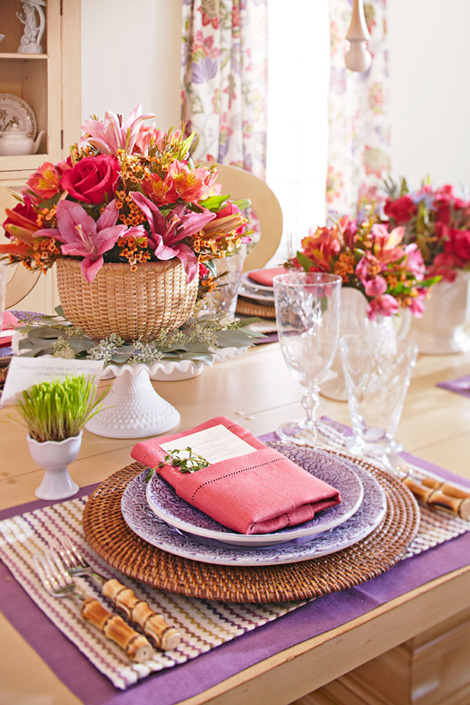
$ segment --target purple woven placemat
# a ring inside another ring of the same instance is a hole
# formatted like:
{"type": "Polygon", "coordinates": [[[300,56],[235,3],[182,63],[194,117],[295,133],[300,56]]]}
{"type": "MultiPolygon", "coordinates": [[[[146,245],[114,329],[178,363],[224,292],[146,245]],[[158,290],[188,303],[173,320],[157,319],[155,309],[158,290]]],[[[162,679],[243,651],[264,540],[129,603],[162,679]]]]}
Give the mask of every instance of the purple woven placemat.
{"type": "MultiPolygon", "coordinates": [[[[439,576],[467,565],[470,552],[470,531],[461,536],[399,563],[386,573],[357,587],[322,597],[271,623],[246,634],[188,662],[151,676],[124,692],[116,690],[105,677],[98,673],[84,656],[55,628],[53,624],[36,606],[9,573],[5,566],[0,562],[0,601],[3,613],[67,686],[87,705],[143,705],[153,701],[157,691],[159,705],[172,705],[199,693],[250,666],[282,650],[341,625],[439,576]]],[[[413,458],[423,469],[440,474],[444,477],[470,486],[469,482],[429,464],[413,458]]],[[[0,519],[47,505],[47,502],[33,502],[0,513],[0,519]]],[[[81,494],[89,493],[92,487],[81,489],[81,494]]],[[[268,441],[273,435],[262,438],[268,441]]]]}

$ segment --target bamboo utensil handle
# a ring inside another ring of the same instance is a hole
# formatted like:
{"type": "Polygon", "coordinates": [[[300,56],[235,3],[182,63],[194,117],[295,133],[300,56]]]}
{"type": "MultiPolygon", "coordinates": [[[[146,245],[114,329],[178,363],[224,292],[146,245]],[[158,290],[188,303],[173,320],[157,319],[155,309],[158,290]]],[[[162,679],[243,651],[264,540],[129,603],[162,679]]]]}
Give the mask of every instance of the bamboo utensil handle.
{"type": "Polygon", "coordinates": [[[124,611],[129,619],[139,624],[147,636],[151,637],[160,649],[165,651],[177,648],[180,642],[180,634],[175,628],[168,625],[163,616],[154,612],[146,602],[138,598],[131,588],[125,586],[116,579],[112,579],[105,582],[102,587],[103,594],[124,611]]]}
{"type": "Polygon", "coordinates": [[[442,483],[436,482],[437,487],[429,486],[428,482],[433,478],[425,478],[420,482],[411,477],[407,477],[402,480],[415,496],[429,506],[447,511],[466,520],[470,518],[470,498],[454,496],[448,493],[443,491],[443,486],[447,483],[442,483]]]}
{"type": "Polygon", "coordinates": [[[93,598],[87,598],[81,605],[81,613],[83,617],[97,628],[109,639],[117,644],[124,649],[129,658],[135,661],[140,662],[146,661],[152,657],[154,652],[152,647],[148,640],[125,623],[121,617],[110,612],[97,600],[93,598]]]}
{"type": "Polygon", "coordinates": [[[441,491],[450,496],[461,499],[470,499],[470,492],[464,488],[458,486],[444,481],[440,481],[436,478],[426,476],[422,478],[422,483],[428,487],[441,490],[441,491]]]}

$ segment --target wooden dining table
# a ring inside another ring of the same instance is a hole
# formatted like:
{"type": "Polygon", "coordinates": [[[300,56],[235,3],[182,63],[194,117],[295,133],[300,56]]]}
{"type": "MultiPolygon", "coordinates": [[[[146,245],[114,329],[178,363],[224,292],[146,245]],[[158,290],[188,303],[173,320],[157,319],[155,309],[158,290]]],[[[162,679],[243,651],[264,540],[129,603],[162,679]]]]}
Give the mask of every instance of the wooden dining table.
{"type": "MultiPolygon", "coordinates": [[[[175,693],[175,702],[229,705],[286,705],[301,699],[303,704],[344,703],[384,703],[392,705],[470,703],[470,553],[460,566],[390,600],[345,623],[258,660],[254,652],[250,665],[184,700],[175,693]]],[[[205,368],[201,375],[187,380],[153,383],[159,394],[177,408],[181,415],[179,430],[185,430],[215,416],[224,415],[240,423],[257,436],[274,431],[282,422],[302,416],[300,389],[284,363],[278,344],[256,346],[237,357],[205,368]]],[[[441,382],[470,374],[470,353],[442,356],[419,356],[396,436],[407,452],[470,481],[470,398],[436,386],[441,382]]],[[[70,691],[5,617],[0,616],[0,703],[7,705],[76,705],[82,701],[70,691]]],[[[25,429],[13,420],[9,407],[0,409],[0,511],[32,501],[43,471],[29,457],[25,429]]],[[[80,487],[97,484],[131,461],[130,450],[139,439],[112,439],[85,432],[80,454],[69,470],[80,487]]],[[[350,423],[348,405],[321,397],[320,413],[346,425],[350,423]]],[[[159,704],[157,679],[154,703],[159,704]]]]}

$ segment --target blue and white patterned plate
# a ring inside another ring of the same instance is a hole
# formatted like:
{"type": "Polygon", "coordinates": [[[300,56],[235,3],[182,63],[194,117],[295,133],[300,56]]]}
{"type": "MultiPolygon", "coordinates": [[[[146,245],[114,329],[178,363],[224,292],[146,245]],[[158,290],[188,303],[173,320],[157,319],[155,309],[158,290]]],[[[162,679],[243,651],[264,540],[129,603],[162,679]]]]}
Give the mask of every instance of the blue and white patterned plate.
{"type": "MultiPolygon", "coordinates": [[[[248,547],[274,545],[307,536],[313,537],[334,528],[350,518],[358,510],[363,498],[363,487],[358,475],[336,456],[322,451],[312,450],[307,454],[295,446],[290,446],[290,452],[296,456],[295,463],[311,474],[340,491],[341,503],[318,513],[312,520],[293,527],[287,527],[274,533],[245,535],[233,531],[219,523],[178,496],[172,486],[155,472],[148,484],[146,495],[149,506],[157,516],[168,524],[195,536],[216,540],[228,544],[248,547]]],[[[282,446],[282,452],[286,455],[286,446],[282,446]]]]}
{"type": "MultiPolygon", "coordinates": [[[[124,519],[132,531],[149,543],[170,553],[189,559],[212,564],[254,567],[299,562],[334,553],[355,543],[369,535],[381,522],[386,512],[386,498],[380,484],[368,473],[348,459],[347,464],[360,477],[364,491],[364,499],[358,511],[348,520],[339,526],[314,538],[307,537],[272,546],[247,548],[238,546],[234,547],[188,535],[158,519],[146,502],[146,470],[129,483],[122,496],[121,507],[124,519]]],[[[282,450],[290,457],[290,450],[281,444],[268,444],[278,450],[282,450]]],[[[306,454],[310,450],[295,448],[296,452],[300,450],[306,454]]]]}

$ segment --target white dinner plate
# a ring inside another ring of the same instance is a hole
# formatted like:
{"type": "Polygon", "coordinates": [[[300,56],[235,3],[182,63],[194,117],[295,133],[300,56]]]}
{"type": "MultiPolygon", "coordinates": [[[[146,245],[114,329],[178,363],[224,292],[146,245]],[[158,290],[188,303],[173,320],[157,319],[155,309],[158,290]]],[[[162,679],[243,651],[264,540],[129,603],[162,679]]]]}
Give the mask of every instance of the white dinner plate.
{"type": "MultiPolygon", "coordinates": [[[[247,547],[272,545],[286,542],[306,536],[312,537],[334,528],[350,518],[358,510],[363,498],[363,487],[358,475],[339,458],[332,454],[317,450],[312,450],[308,453],[295,446],[289,446],[290,458],[298,465],[314,476],[340,491],[341,501],[338,505],[319,512],[312,520],[271,533],[247,535],[235,532],[220,524],[209,516],[179,497],[172,486],[155,472],[147,486],[146,495],[149,506],[157,516],[168,524],[195,536],[211,539],[228,544],[247,547]]],[[[281,451],[286,455],[286,447],[281,451]]]]}
{"type": "MultiPolygon", "coordinates": [[[[197,538],[182,532],[156,517],[146,502],[146,470],[131,481],[123,493],[121,503],[123,517],[130,529],[148,543],[168,552],[189,559],[211,564],[243,566],[277,565],[304,561],[336,552],[345,548],[368,536],[383,520],[386,510],[386,497],[379,483],[370,474],[350,460],[345,460],[347,464],[359,477],[363,485],[364,497],[362,504],[352,517],[337,527],[316,537],[304,537],[286,543],[269,546],[248,548],[239,546],[230,546],[207,539],[197,538]]],[[[281,444],[269,444],[278,451],[286,447],[281,444]]]]}
{"type": "Polygon", "coordinates": [[[27,132],[28,136],[34,140],[37,130],[36,118],[34,112],[26,102],[17,96],[6,93],[0,93],[0,132],[4,131],[6,127],[12,120],[17,124],[20,131],[27,132]]]}
{"type": "Polygon", "coordinates": [[[262,291],[261,289],[257,290],[247,287],[242,283],[241,283],[239,287],[238,294],[243,297],[264,304],[270,304],[274,303],[274,295],[271,290],[262,291]]]}
{"type": "Polygon", "coordinates": [[[247,288],[255,291],[258,290],[267,293],[273,294],[273,286],[271,286],[259,283],[250,278],[249,273],[250,272],[246,272],[241,275],[241,283],[247,288]]]}

